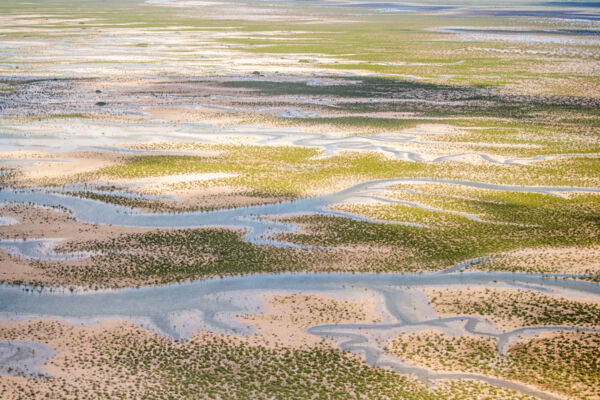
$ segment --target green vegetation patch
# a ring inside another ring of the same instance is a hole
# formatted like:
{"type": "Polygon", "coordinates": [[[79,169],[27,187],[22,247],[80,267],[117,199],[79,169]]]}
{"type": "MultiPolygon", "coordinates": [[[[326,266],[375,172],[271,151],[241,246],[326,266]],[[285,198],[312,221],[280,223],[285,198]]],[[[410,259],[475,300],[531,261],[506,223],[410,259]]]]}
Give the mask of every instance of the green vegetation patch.
{"type": "Polygon", "coordinates": [[[240,233],[228,230],[212,229],[192,229],[188,230],[168,230],[126,235],[99,241],[67,244],[62,248],[106,252],[106,256],[94,256],[89,267],[48,264],[40,266],[61,281],[80,282],[91,285],[106,286],[124,286],[128,283],[138,284],[163,284],[197,279],[211,276],[265,272],[290,272],[309,269],[311,264],[320,264],[311,253],[265,246],[257,246],[243,242],[240,233]]]}

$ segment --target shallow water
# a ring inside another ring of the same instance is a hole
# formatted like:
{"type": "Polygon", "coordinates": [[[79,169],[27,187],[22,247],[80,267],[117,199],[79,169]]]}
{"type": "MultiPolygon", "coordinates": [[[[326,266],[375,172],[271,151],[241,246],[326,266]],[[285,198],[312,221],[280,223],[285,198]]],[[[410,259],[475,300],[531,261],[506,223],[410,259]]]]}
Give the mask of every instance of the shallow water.
{"type": "Polygon", "coordinates": [[[20,239],[14,240],[0,239],[0,249],[12,256],[24,259],[51,261],[61,261],[74,260],[89,257],[97,253],[87,252],[55,252],[54,248],[61,243],[61,239],[20,239]]]}
{"type": "Polygon", "coordinates": [[[17,341],[3,342],[0,341],[0,373],[9,375],[22,376],[29,378],[36,378],[42,376],[40,368],[51,356],[53,352],[51,349],[38,343],[17,341]]]}

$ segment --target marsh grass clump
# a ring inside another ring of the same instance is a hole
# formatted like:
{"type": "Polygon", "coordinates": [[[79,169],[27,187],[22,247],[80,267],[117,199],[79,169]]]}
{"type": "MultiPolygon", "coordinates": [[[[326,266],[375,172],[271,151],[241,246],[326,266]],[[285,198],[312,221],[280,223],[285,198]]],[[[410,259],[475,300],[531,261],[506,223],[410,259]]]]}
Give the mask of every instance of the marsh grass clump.
{"type": "Polygon", "coordinates": [[[565,246],[528,248],[516,250],[484,262],[477,266],[477,270],[488,271],[507,271],[516,272],[539,273],[575,274],[569,279],[584,279],[597,281],[600,276],[600,247],[593,245],[587,246],[565,246]]]}
{"type": "Polygon", "coordinates": [[[431,304],[438,313],[445,315],[475,315],[490,319],[505,327],[538,326],[566,326],[592,328],[600,328],[600,308],[598,304],[561,298],[523,290],[507,289],[499,290],[491,289],[479,290],[475,289],[455,290],[448,289],[442,291],[433,289],[429,294],[431,304]]]}
{"type": "Polygon", "coordinates": [[[458,371],[488,375],[530,384],[572,398],[594,398],[599,395],[600,371],[600,363],[595,355],[600,344],[600,335],[593,333],[559,332],[532,339],[524,339],[511,346],[508,352],[508,357],[497,355],[494,339],[474,336],[453,337],[433,332],[422,332],[403,335],[392,339],[387,346],[389,352],[412,364],[423,366],[439,371],[458,371]]]}
{"type": "Polygon", "coordinates": [[[508,359],[497,354],[495,339],[485,337],[469,336],[451,337],[440,333],[432,332],[420,332],[400,336],[393,339],[388,343],[388,351],[402,359],[430,368],[438,370],[491,374],[494,366],[505,367],[508,363],[508,359]]]}
{"type": "Polygon", "coordinates": [[[137,198],[133,198],[125,196],[92,192],[86,192],[68,193],[72,196],[84,198],[101,201],[105,203],[113,204],[131,208],[135,208],[157,213],[160,213],[171,212],[169,213],[201,211],[209,210],[198,207],[187,207],[179,205],[176,202],[160,200],[152,200],[137,198]]]}
{"type": "Polygon", "coordinates": [[[65,264],[39,263],[39,268],[59,279],[64,279],[89,285],[112,286],[122,286],[128,284],[161,284],[185,281],[208,277],[259,272],[290,272],[308,269],[311,263],[321,264],[328,254],[321,255],[290,249],[284,249],[267,246],[257,246],[243,242],[239,232],[217,229],[191,229],[187,230],[154,231],[146,233],[121,235],[111,239],[77,243],[73,242],[65,246],[60,250],[86,249],[103,253],[105,255],[93,256],[86,266],[65,264]]]}

